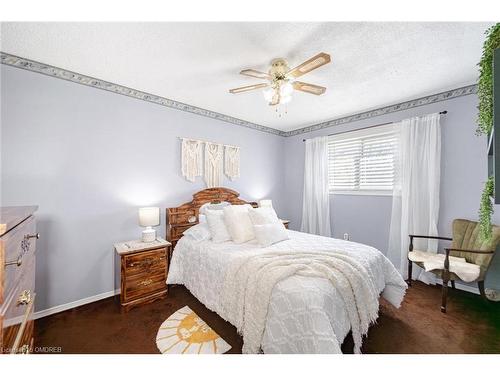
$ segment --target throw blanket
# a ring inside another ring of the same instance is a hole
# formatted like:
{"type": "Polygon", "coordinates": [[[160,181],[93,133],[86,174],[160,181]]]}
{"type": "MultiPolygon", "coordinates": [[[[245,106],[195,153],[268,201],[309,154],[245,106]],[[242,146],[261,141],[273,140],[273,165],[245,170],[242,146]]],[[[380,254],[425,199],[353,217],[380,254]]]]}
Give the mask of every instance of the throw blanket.
{"type": "MultiPolygon", "coordinates": [[[[450,256],[449,259],[449,266],[450,272],[455,273],[462,280],[466,282],[471,282],[476,280],[480,274],[480,268],[477,264],[467,263],[465,258],[450,256]]],[[[408,257],[411,261],[423,263],[425,271],[440,270],[444,270],[444,266],[445,254],[437,254],[416,250],[413,251],[409,252],[408,257]]]]}
{"type": "MultiPolygon", "coordinates": [[[[294,275],[328,279],[341,295],[347,308],[354,342],[354,352],[359,354],[362,343],[362,338],[368,331],[369,325],[377,319],[379,306],[376,288],[373,282],[373,277],[367,269],[345,252],[338,250],[325,252],[319,251],[308,251],[294,252],[293,254],[270,250],[256,256],[237,259],[231,263],[226,274],[222,297],[222,304],[223,312],[236,326],[244,341],[243,353],[257,353],[260,348],[265,327],[268,308],[273,288],[278,282],[294,275]]],[[[340,345],[337,352],[341,354],[340,345]]]]}

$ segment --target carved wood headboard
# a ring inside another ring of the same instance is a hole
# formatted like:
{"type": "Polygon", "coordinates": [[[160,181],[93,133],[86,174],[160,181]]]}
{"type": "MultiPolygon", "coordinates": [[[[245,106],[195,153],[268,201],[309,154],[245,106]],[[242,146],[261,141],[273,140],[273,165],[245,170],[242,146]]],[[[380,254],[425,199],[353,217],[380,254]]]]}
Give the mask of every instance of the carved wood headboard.
{"type": "Polygon", "coordinates": [[[230,189],[218,187],[220,188],[209,188],[195,193],[191,202],[185,203],[178,207],[170,208],[166,208],[166,239],[172,243],[172,249],[174,248],[178,240],[182,237],[182,233],[189,228],[197,224],[198,224],[198,216],[200,207],[207,203],[213,203],[228,202],[234,205],[247,204],[257,207],[257,202],[248,202],[239,198],[239,193],[230,189]],[[189,218],[194,218],[197,220],[189,223],[189,218]]]}

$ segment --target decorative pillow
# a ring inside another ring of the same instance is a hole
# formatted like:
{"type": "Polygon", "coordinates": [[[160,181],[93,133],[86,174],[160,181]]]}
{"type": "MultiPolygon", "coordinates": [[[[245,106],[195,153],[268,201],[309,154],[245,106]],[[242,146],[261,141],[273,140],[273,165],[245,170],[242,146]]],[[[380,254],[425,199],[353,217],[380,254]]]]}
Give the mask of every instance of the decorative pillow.
{"type": "Polygon", "coordinates": [[[231,205],[223,209],[224,213],[224,218],[228,231],[231,236],[232,240],[236,243],[241,243],[249,241],[255,238],[252,221],[250,220],[249,211],[253,208],[249,205],[231,205]]]}
{"type": "Polygon", "coordinates": [[[254,230],[255,236],[257,241],[261,247],[267,247],[273,244],[289,239],[288,233],[283,224],[281,223],[254,225],[254,230]]]}
{"type": "Polygon", "coordinates": [[[250,209],[249,211],[249,215],[253,225],[273,224],[282,223],[278,217],[275,211],[272,207],[258,207],[260,208],[250,209]]]}
{"type": "Polygon", "coordinates": [[[231,237],[226,226],[224,219],[224,210],[206,210],[206,217],[209,230],[211,234],[212,240],[213,242],[218,243],[226,242],[231,240],[231,237]]]}
{"type": "Polygon", "coordinates": [[[185,236],[193,239],[198,242],[200,241],[209,240],[211,237],[211,233],[209,229],[208,224],[204,223],[200,223],[200,224],[195,225],[183,232],[183,236],[185,236]]]}
{"type": "Polygon", "coordinates": [[[205,213],[209,210],[223,210],[223,208],[230,205],[230,203],[225,201],[223,201],[219,203],[206,203],[202,205],[199,209],[199,214],[207,214],[205,213]]]}

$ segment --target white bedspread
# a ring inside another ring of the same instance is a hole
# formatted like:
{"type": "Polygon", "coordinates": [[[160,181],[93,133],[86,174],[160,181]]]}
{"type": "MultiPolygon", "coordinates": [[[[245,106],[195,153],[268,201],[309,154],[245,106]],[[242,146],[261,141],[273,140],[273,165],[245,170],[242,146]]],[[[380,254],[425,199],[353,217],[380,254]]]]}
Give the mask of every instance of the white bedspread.
{"type": "MultiPolygon", "coordinates": [[[[276,284],[271,297],[261,349],[266,353],[339,353],[339,347],[350,329],[350,325],[345,304],[339,293],[327,279],[299,276],[292,276],[276,284]]],[[[210,241],[195,243],[187,238],[182,238],[176,245],[167,280],[167,284],[183,284],[208,308],[216,312],[223,318],[234,324],[224,313],[221,300],[226,272],[233,261],[250,256],[257,256],[264,251],[254,243],[236,244],[232,242],[217,244],[210,241]]],[[[396,307],[400,304],[406,289],[406,284],[388,259],[376,249],[362,244],[290,231],[290,239],[266,248],[289,253],[304,251],[325,251],[341,249],[350,255],[367,269],[374,285],[379,293],[396,307]]]]}

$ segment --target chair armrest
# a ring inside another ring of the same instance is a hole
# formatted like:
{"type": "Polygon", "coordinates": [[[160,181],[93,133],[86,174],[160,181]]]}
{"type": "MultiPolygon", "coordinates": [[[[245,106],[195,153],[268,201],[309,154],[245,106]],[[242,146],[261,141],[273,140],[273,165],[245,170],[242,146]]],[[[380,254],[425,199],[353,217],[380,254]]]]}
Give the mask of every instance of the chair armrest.
{"type": "Polygon", "coordinates": [[[444,249],[446,253],[444,264],[444,269],[447,276],[449,275],[449,261],[450,251],[464,252],[480,254],[494,254],[494,251],[484,251],[476,250],[462,249],[446,248],[444,249]]]}
{"type": "Polygon", "coordinates": [[[435,239],[452,241],[452,238],[446,237],[437,236],[419,235],[410,234],[409,237],[410,239],[409,244],[408,253],[412,251],[413,251],[413,239],[416,238],[420,238],[435,239]]]}
{"type": "Polygon", "coordinates": [[[452,241],[452,238],[446,237],[436,236],[418,235],[413,235],[411,234],[409,235],[410,239],[415,238],[423,238],[434,239],[445,240],[452,241]]]}
{"type": "Polygon", "coordinates": [[[483,251],[477,250],[459,249],[449,248],[445,248],[446,249],[444,249],[448,255],[450,251],[463,252],[473,253],[480,254],[492,254],[495,252],[493,251],[483,251]]]}

